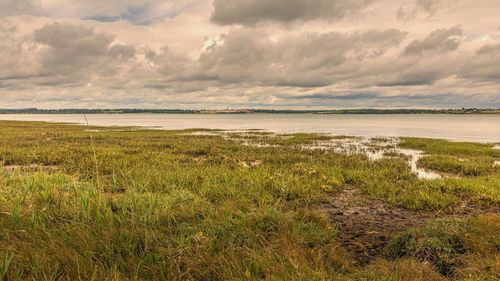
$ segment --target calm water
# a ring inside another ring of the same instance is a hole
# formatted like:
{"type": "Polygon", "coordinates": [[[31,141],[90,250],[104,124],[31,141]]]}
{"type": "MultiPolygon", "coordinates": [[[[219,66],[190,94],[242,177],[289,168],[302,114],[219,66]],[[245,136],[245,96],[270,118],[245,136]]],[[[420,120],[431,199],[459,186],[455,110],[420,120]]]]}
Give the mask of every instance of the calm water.
{"type": "MultiPolygon", "coordinates": [[[[490,142],[500,142],[500,115],[314,115],[292,114],[252,114],[230,115],[174,114],[91,114],[87,115],[90,125],[109,126],[132,126],[153,127],[163,129],[205,128],[234,130],[261,129],[279,133],[311,132],[369,137],[402,136],[437,138],[459,141],[490,142]]],[[[79,114],[70,115],[42,114],[10,115],[0,115],[1,120],[21,120],[78,123],[82,125],[85,121],[83,115],[79,114]]]]}

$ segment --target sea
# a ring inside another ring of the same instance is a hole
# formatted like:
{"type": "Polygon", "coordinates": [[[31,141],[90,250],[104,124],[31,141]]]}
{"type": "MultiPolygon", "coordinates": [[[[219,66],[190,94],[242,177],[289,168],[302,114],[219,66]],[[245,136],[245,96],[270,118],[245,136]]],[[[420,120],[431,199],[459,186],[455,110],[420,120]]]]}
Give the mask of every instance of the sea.
{"type": "MultiPolygon", "coordinates": [[[[489,143],[500,143],[500,115],[461,115],[439,114],[283,114],[86,114],[89,125],[104,126],[132,126],[155,129],[172,130],[200,128],[198,129],[214,129],[243,131],[248,130],[263,130],[280,134],[287,133],[319,133],[333,135],[358,136],[371,138],[376,137],[417,137],[443,139],[454,141],[459,141],[489,143]]],[[[38,121],[72,123],[84,125],[86,122],[83,114],[0,114],[0,120],[38,121]]]]}

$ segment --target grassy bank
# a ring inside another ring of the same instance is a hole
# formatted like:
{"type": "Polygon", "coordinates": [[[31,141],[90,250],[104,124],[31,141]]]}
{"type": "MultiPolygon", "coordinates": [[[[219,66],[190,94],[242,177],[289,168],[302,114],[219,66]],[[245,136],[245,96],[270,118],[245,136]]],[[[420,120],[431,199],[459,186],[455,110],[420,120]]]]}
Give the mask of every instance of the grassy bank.
{"type": "MultiPolygon", "coordinates": [[[[257,131],[221,135],[209,130],[164,131],[129,128],[99,128],[49,123],[0,121],[0,251],[0,280],[163,280],[167,279],[184,280],[423,280],[451,278],[496,280],[500,262],[500,249],[498,236],[500,197],[500,166],[492,164],[500,159],[500,152],[485,144],[459,143],[425,139],[403,139],[399,146],[423,151],[426,155],[417,165],[444,175],[443,179],[421,180],[412,172],[405,156],[395,153],[376,161],[370,160],[365,154],[306,148],[312,144],[344,138],[310,134],[276,136],[257,131]],[[341,243],[343,233],[340,224],[318,209],[348,187],[355,187],[368,200],[378,200],[390,208],[402,208],[428,216],[451,216],[460,218],[449,221],[430,221],[429,226],[399,234],[367,264],[360,265],[356,256],[341,243]],[[435,232],[432,223],[449,225],[445,234],[435,232]],[[469,219],[463,212],[464,206],[481,214],[469,219]],[[447,235],[460,243],[459,251],[450,240],[441,241],[447,235]],[[95,163],[89,133],[93,136],[97,163],[95,163]],[[424,247],[435,254],[427,256],[419,254],[424,247]]],[[[373,150],[377,149],[378,141],[374,139],[373,150]]]]}

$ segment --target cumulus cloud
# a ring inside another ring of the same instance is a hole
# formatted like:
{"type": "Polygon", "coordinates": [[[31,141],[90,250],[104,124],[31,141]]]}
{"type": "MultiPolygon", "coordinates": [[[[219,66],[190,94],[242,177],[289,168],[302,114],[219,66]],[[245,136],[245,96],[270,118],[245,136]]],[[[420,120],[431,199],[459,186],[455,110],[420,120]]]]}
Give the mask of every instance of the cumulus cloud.
{"type": "Polygon", "coordinates": [[[262,21],[270,21],[282,23],[287,23],[295,21],[307,21],[320,19],[329,21],[343,19],[346,15],[359,12],[368,6],[373,0],[318,0],[314,1],[304,0],[213,0],[214,10],[211,16],[211,20],[217,24],[226,25],[236,24],[253,25],[262,21]]]}
{"type": "Polygon", "coordinates": [[[14,79],[21,81],[36,75],[37,64],[34,58],[36,52],[34,49],[30,39],[19,34],[17,25],[10,23],[9,21],[0,19],[0,38],[3,38],[0,41],[0,80],[14,79]]]}
{"type": "Polygon", "coordinates": [[[473,79],[483,81],[489,81],[493,80],[500,84],[500,42],[495,44],[488,44],[482,47],[477,51],[475,56],[464,65],[460,73],[460,77],[467,79],[473,79]]]}
{"type": "MultiPolygon", "coordinates": [[[[51,23],[33,31],[33,42],[37,48],[37,55],[36,59],[39,64],[39,79],[35,82],[39,84],[52,85],[84,85],[93,81],[91,80],[106,80],[108,76],[121,75],[128,71],[135,59],[137,51],[135,47],[130,45],[114,43],[114,36],[110,34],[95,31],[91,28],[82,25],[78,25],[58,23],[51,23]]],[[[121,83],[118,79],[116,83],[121,83]]]]}
{"type": "Polygon", "coordinates": [[[449,52],[454,51],[458,48],[462,41],[463,32],[461,26],[455,26],[448,29],[440,29],[433,31],[425,38],[421,40],[414,40],[405,48],[404,53],[406,55],[427,55],[431,53],[436,54],[440,54],[449,52]]]}
{"type": "Polygon", "coordinates": [[[78,71],[80,72],[98,64],[100,59],[109,52],[109,48],[113,38],[110,34],[96,33],[91,29],[80,25],[74,25],[55,23],[46,25],[43,27],[34,31],[34,42],[42,45],[43,49],[42,57],[43,71],[49,74],[70,74],[78,71]]]}
{"type": "Polygon", "coordinates": [[[275,43],[268,35],[251,30],[233,32],[226,35],[222,44],[211,48],[200,57],[200,62],[203,73],[208,77],[228,82],[254,81],[262,84],[305,87],[315,87],[338,83],[346,73],[351,73],[362,67],[362,62],[376,58],[382,55],[389,49],[399,45],[406,34],[398,30],[393,29],[382,31],[375,30],[364,32],[342,33],[333,32],[321,34],[317,33],[309,33],[286,36],[275,43]]]}

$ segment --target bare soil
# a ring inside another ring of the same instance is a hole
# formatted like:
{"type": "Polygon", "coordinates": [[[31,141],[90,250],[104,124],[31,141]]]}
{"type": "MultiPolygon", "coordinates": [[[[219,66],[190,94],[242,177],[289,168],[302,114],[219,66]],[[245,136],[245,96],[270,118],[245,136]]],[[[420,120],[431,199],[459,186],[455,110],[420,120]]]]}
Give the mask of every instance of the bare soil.
{"type": "Polygon", "coordinates": [[[465,202],[460,208],[460,212],[450,215],[437,215],[434,213],[414,211],[402,208],[390,207],[386,205],[383,201],[369,198],[361,193],[356,187],[348,186],[340,193],[334,197],[330,198],[329,202],[320,207],[320,211],[327,213],[334,224],[338,225],[339,234],[338,236],[342,244],[352,255],[359,265],[367,264],[375,258],[384,254],[384,248],[389,241],[399,233],[409,229],[424,226],[429,219],[448,216],[449,217],[467,217],[480,214],[498,212],[498,208],[481,208],[465,202]]]}
{"type": "Polygon", "coordinates": [[[41,170],[46,171],[55,171],[59,169],[59,167],[51,165],[35,164],[30,164],[28,165],[11,165],[3,166],[2,169],[12,172],[16,170],[27,171],[37,171],[41,170]]]}

